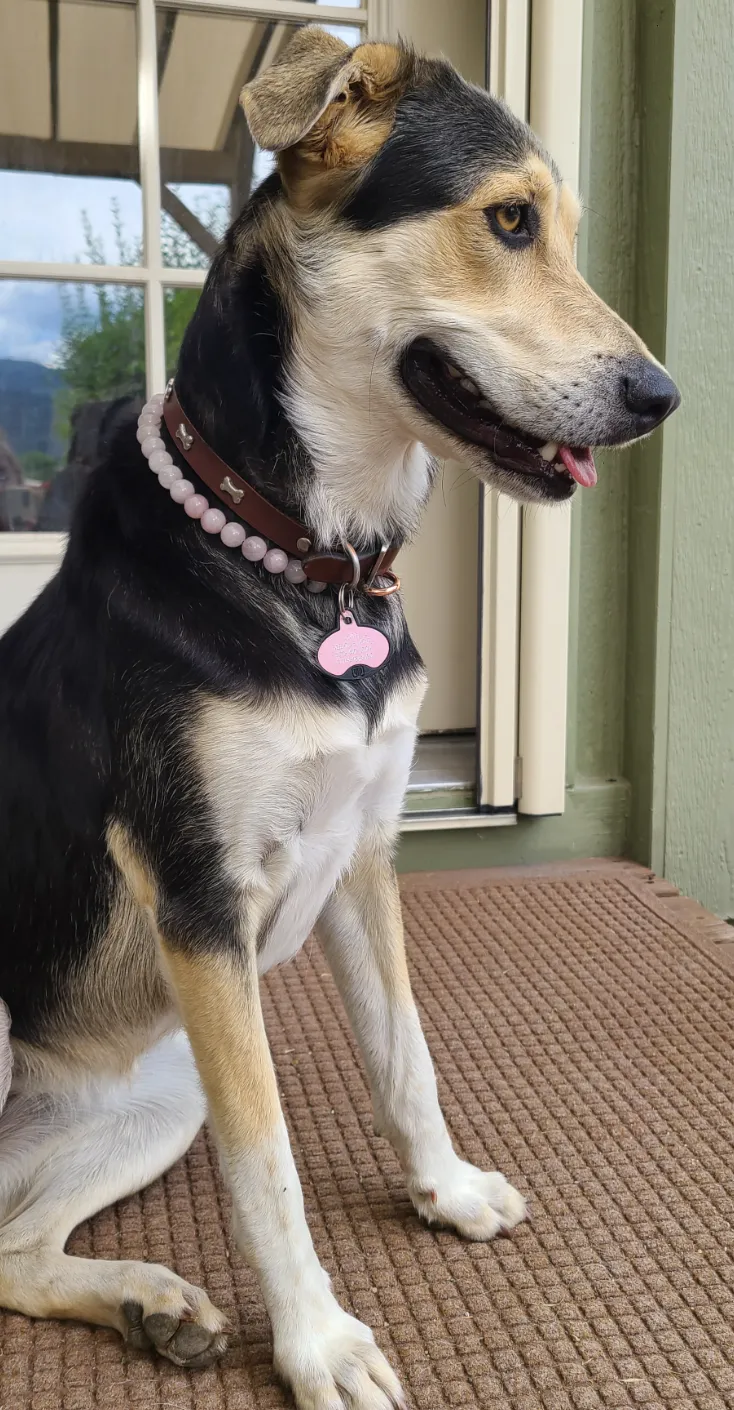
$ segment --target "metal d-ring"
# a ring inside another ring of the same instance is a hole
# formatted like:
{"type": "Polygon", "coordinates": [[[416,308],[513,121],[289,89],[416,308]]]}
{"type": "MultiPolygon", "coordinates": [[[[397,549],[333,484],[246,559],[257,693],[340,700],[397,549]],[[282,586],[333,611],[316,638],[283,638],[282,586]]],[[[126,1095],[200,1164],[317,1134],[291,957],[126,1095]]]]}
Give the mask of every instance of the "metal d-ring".
{"type": "Polygon", "coordinates": [[[338,604],[340,614],[353,612],[354,590],[359,584],[361,573],[361,563],[355,550],[349,542],[342,540],[342,545],[345,552],[351,560],[353,568],[353,576],[350,584],[342,584],[339,589],[338,604]]]}
{"type": "Polygon", "coordinates": [[[398,575],[391,569],[383,569],[381,577],[387,577],[390,581],[388,586],[383,588],[371,587],[365,587],[365,592],[371,596],[382,597],[391,595],[401,589],[401,581],[398,575]]]}
{"type": "Polygon", "coordinates": [[[389,551],[390,543],[383,542],[369,577],[364,586],[364,590],[367,595],[379,597],[391,595],[392,593],[400,590],[400,578],[390,569],[384,569],[382,565],[389,551]],[[390,579],[390,584],[386,587],[378,588],[374,586],[376,580],[381,577],[390,579]]]}

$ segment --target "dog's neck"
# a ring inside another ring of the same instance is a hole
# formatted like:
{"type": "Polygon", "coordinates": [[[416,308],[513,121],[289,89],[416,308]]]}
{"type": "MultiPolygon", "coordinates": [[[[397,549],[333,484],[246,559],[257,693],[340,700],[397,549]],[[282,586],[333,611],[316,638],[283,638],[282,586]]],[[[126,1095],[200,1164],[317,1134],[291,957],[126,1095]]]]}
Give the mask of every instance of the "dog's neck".
{"type": "Polygon", "coordinates": [[[282,194],[273,186],[257,194],[231,231],[213,265],[197,309],[183,341],[176,381],[181,400],[199,431],[218,454],[274,504],[308,523],[321,547],[333,547],[345,538],[363,550],[386,541],[401,543],[414,532],[430,487],[432,463],[428,454],[401,423],[374,385],[375,350],[356,335],[345,340],[338,299],[317,296],[293,286],[300,273],[293,265],[293,250],[278,249],[277,236],[284,223],[266,219],[282,194]]]}
{"type": "Polygon", "coordinates": [[[293,347],[285,402],[290,419],[308,450],[314,472],[309,484],[304,518],[330,540],[337,542],[343,537],[356,543],[401,542],[414,534],[431,485],[432,461],[422,445],[403,427],[375,384],[375,351],[356,331],[345,347],[344,329],[338,327],[338,309],[325,300],[303,310],[293,347]]]}

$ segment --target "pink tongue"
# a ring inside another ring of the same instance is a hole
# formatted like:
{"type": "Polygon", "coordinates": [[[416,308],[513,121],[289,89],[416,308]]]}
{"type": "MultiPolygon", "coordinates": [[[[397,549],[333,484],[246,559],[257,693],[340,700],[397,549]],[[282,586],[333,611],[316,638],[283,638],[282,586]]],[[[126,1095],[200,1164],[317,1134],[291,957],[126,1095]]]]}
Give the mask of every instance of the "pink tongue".
{"type": "Polygon", "coordinates": [[[594,460],[591,450],[587,447],[575,452],[567,445],[559,445],[558,453],[565,467],[574,480],[584,487],[593,487],[597,482],[597,475],[594,460]]]}

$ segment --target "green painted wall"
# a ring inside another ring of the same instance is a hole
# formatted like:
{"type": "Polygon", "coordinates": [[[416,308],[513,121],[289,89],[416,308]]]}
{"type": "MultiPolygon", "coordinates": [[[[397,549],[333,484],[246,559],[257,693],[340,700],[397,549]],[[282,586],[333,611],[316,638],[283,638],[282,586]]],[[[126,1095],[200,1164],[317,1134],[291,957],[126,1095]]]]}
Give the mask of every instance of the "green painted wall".
{"type": "MultiPolygon", "coordinates": [[[[629,489],[628,588],[624,773],[633,781],[628,847],[631,856],[662,871],[662,855],[653,856],[653,839],[665,806],[660,784],[665,768],[655,768],[655,752],[664,753],[666,735],[667,685],[659,686],[660,676],[665,682],[669,629],[669,583],[660,577],[660,551],[669,529],[668,492],[663,485],[662,466],[666,428],[633,450],[629,489]]],[[[639,0],[636,35],[639,173],[635,228],[637,249],[634,308],[637,328],[656,356],[667,360],[666,341],[671,142],[675,0],[639,0]]]]}
{"type": "Polygon", "coordinates": [[[654,755],[663,803],[654,819],[653,847],[667,877],[721,915],[734,916],[734,424],[734,182],[733,178],[734,88],[731,0],[678,0],[675,28],[667,336],[666,357],[683,391],[683,408],[665,432],[662,460],[663,508],[660,561],[660,600],[669,594],[667,662],[659,662],[658,692],[667,694],[667,731],[654,755]]]}

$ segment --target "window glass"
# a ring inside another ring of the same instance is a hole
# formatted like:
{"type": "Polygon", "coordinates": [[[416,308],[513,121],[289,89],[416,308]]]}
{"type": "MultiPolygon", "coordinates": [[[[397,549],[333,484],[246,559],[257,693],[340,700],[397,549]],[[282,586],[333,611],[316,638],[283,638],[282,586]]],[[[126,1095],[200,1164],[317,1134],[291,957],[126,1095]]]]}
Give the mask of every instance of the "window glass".
{"type": "Polygon", "coordinates": [[[1,0],[0,17],[0,258],[60,262],[139,263],[142,237],[142,211],[137,136],[136,7],[111,0],[89,3],[78,0],[1,0]]]}
{"type": "MultiPolygon", "coordinates": [[[[158,9],[159,130],[161,146],[163,263],[168,267],[206,266],[231,218],[242,208],[252,189],[272,170],[273,158],[253,145],[238,98],[244,84],[266,69],[281,53],[299,25],[247,16],[208,14],[173,8],[158,9]]],[[[361,41],[358,27],[327,25],[328,30],[352,47],[361,41]]],[[[314,20],[318,20],[318,5],[314,4],[314,20]]]]}
{"type": "Polygon", "coordinates": [[[166,350],[166,374],[167,378],[175,374],[179,351],[185,330],[196,308],[201,292],[199,288],[179,288],[165,287],[164,293],[165,340],[166,350]]]}
{"type": "Polygon", "coordinates": [[[65,531],[79,488],[98,457],[101,442],[127,408],[129,398],[141,399],[144,393],[144,292],[142,287],[0,280],[0,531],[65,531]]]}

